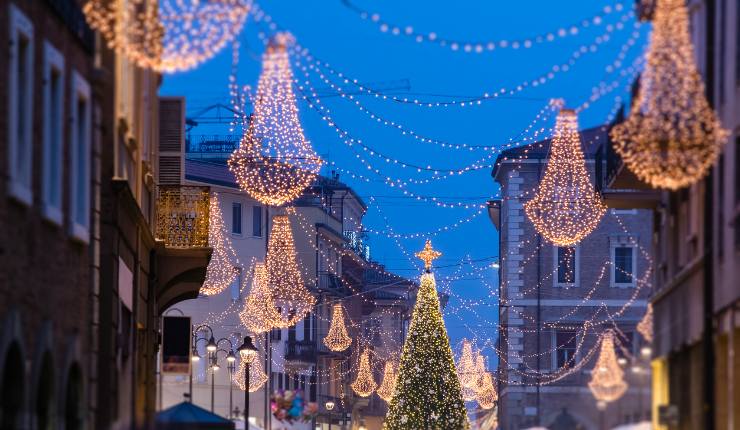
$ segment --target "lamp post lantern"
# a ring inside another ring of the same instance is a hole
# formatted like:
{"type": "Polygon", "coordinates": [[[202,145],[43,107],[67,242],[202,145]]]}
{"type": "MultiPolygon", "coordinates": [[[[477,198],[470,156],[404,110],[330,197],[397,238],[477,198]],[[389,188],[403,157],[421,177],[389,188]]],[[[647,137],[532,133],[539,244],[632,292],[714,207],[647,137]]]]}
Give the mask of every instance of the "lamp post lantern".
{"type": "Polygon", "coordinates": [[[249,387],[249,372],[250,374],[249,364],[255,357],[258,351],[258,350],[254,345],[250,336],[245,336],[243,343],[238,349],[240,355],[242,360],[245,360],[245,378],[244,382],[245,392],[244,416],[245,430],[249,430],[249,387]]]}
{"type": "Polygon", "coordinates": [[[332,412],[335,406],[335,403],[331,400],[329,400],[325,402],[325,409],[329,412],[328,423],[328,430],[331,430],[332,426],[332,420],[333,414],[332,412]]]}

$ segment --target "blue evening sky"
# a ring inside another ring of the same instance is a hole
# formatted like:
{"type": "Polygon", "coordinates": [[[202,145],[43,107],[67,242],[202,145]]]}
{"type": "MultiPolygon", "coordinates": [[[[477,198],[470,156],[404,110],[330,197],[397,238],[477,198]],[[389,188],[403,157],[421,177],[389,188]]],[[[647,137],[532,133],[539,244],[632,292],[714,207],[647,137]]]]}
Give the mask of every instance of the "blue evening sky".
{"type": "MultiPolygon", "coordinates": [[[[293,33],[300,44],[338,70],[369,85],[397,86],[399,80],[408,80],[411,89],[394,90],[411,98],[434,98],[420,94],[472,96],[511,87],[548,73],[555,64],[563,64],[579,46],[591,43],[632,6],[632,1],[623,0],[625,10],[605,16],[603,25],[589,27],[576,35],[526,49],[499,49],[481,54],[470,54],[382,32],[369,20],[363,20],[337,0],[310,1],[266,0],[259,4],[281,27],[293,33]]],[[[595,52],[586,54],[566,73],[561,73],[544,85],[528,89],[512,97],[488,101],[478,106],[427,108],[356,96],[367,108],[425,136],[456,143],[476,145],[502,145],[526,127],[550,97],[564,98],[569,106],[577,106],[589,97],[592,87],[612,82],[619,74],[607,75],[606,66],[612,63],[632,31],[632,19],[595,52]]],[[[531,0],[526,2],[479,0],[442,1],[438,0],[356,0],[357,5],[380,14],[386,21],[424,33],[435,32],[441,37],[466,40],[513,40],[547,34],[591,18],[609,5],[617,5],[615,0],[531,0]]],[[[436,273],[441,288],[453,294],[445,318],[454,345],[465,335],[494,340],[496,333],[496,297],[489,292],[497,286],[496,271],[489,266],[498,256],[498,236],[485,211],[468,223],[432,237],[434,246],[444,253],[436,273]],[[467,311],[462,300],[481,302],[467,311]],[[459,265],[468,257],[476,263],[459,265]]],[[[430,176],[389,164],[355,147],[350,148],[301,100],[298,105],[306,134],[323,158],[335,162],[340,168],[361,173],[374,180],[369,184],[342,174],[339,178],[351,186],[370,204],[364,223],[371,229],[388,232],[383,215],[397,234],[430,232],[475,214],[477,209],[447,209],[405,198],[397,188],[390,188],[356,159],[355,150],[390,178],[424,178],[430,176]]],[[[374,122],[345,99],[334,97],[323,99],[338,125],[375,150],[407,163],[443,168],[463,167],[490,153],[483,151],[456,151],[421,142],[374,122]]],[[[193,71],[166,76],[161,91],[163,95],[186,95],[189,114],[217,102],[228,104],[227,80],[231,65],[231,47],[193,71]]],[[[482,203],[499,192],[488,168],[426,185],[409,185],[410,192],[443,200],[482,203]]],[[[412,278],[420,273],[399,248],[397,241],[382,234],[371,234],[372,258],[386,265],[389,270],[412,278]]],[[[256,85],[263,45],[257,36],[258,26],[249,21],[240,37],[242,42],[239,83],[256,85]]],[[[616,94],[624,96],[625,78],[617,88],[579,116],[582,129],[603,123],[614,104],[616,94]]],[[[422,248],[424,237],[397,240],[410,254],[422,248]]],[[[640,38],[627,54],[626,66],[636,58],[646,39],[645,25],[640,38]]],[[[324,94],[330,93],[315,75],[311,83],[324,94]]],[[[224,133],[228,131],[203,128],[192,133],[224,133]]],[[[301,72],[294,70],[296,77],[303,79],[301,72]]]]}

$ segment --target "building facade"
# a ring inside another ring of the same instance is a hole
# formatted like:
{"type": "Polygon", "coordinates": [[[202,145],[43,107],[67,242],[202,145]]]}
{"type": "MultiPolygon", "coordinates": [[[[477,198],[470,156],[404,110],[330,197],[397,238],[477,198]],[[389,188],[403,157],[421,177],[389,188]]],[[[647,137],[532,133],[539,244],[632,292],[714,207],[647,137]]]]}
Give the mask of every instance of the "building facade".
{"type": "MultiPolygon", "coordinates": [[[[652,216],[649,210],[609,208],[593,232],[573,247],[556,247],[540,236],[524,212],[523,205],[536,192],[548,161],[550,140],[501,152],[491,176],[501,187],[501,200],[489,202],[489,215],[499,231],[500,242],[499,337],[497,346],[500,363],[497,376],[499,393],[498,414],[501,429],[510,430],[538,426],[556,429],[561,422],[584,429],[600,429],[649,419],[650,384],[646,375],[647,363],[638,353],[644,343],[635,328],[646,312],[647,299],[651,293],[652,267],[651,254],[652,216]],[[624,395],[601,410],[587,385],[596,361],[598,336],[608,329],[613,330],[620,347],[616,353],[626,361],[624,370],[629,387],[624,395]]],[[[603,174],[603,158],[597,156],[599,146],[607,137],[608,126],[585,130],[580,133],[591,179],[598,185],[603,174]]]]}
{"type": "MultiPolygon", "coordinates": [[[[717,113],[723,126],[732,133],[707,177],[693,185],[675,192],[660,192],[655,213],[656,273],[655,294],[652,300],[654,311],[653,385],[653,426],[658,429],[734,429],[740,425],[740,397],[736,388],[740,382],[740,361],[736,352],[740,339],[740,210],[740,69],[740,45],[738,29],[740,6],[733,0],[688,1],[695,58],[706,87],[706,97],[717,113]]],[[[647,188],[635,178],[612,151],[608,160],[608,178],[610,189],[647,188]]],[[[652,17],[647,13],[642,16],[648,20],[652,17]]]]}
{"type": "Polygon", "coordinates": [[[94,161],[102,144],[95,130],[96,112],[105,101],[94,93],[96,42],[75,1],[5,1],[0,4],[0,59],[0,161],[3,173],[0,178],[0,333],[0,427],[12,429],[43,428],[81,429],[93,427],[97,387],[90,383],[95,374],[94,334],[88,323],[95,310],[92,258],[94,161]]]}

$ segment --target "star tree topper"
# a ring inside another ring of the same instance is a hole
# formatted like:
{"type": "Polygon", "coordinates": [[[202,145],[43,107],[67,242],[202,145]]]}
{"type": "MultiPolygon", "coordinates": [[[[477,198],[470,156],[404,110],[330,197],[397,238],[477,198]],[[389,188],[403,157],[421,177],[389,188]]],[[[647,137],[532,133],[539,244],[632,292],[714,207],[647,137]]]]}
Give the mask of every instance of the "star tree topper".
{"type": "Polygon", "coordinates": [[[424,261],[426,271],[429,272],[431,271],[431,265],[432,261],[440,257],[442,253],[433,249],[431,244],[431,240],[427,239],[425,246],[423,250],[415,254],[418,258],[424,261]]]}

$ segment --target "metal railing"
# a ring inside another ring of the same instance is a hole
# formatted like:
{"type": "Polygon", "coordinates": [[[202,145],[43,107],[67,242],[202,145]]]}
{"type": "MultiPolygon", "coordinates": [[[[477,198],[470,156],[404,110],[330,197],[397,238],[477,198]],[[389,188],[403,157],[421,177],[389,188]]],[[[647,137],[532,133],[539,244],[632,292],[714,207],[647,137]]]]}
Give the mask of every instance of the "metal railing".
{"type": "Polygon", "coordinates": [[[355,231],[344,231],[343,235],[347,241],[345,244],[345,248],[353,251],[364,260],[369,261],[370,259],[370,249],[366,232],[362,231],[359,232],[355,231]]]}
{"type": "Polygon", "coordinates": [[[298,361],[310,363],[314,362],[316,359],[316,343],[313,341],[288,341],[286,344],[285,359],[289,361],[298,361]]]}
{"type": "Polygon", "coordinates": [[[205,187],[181,186],[163,186],[158,189],[156,208],[156,226],[155,235],[158,240],[162,240],[166,247],[183,249],[208,247],[209,223],[209,189],[205,187]]]}

